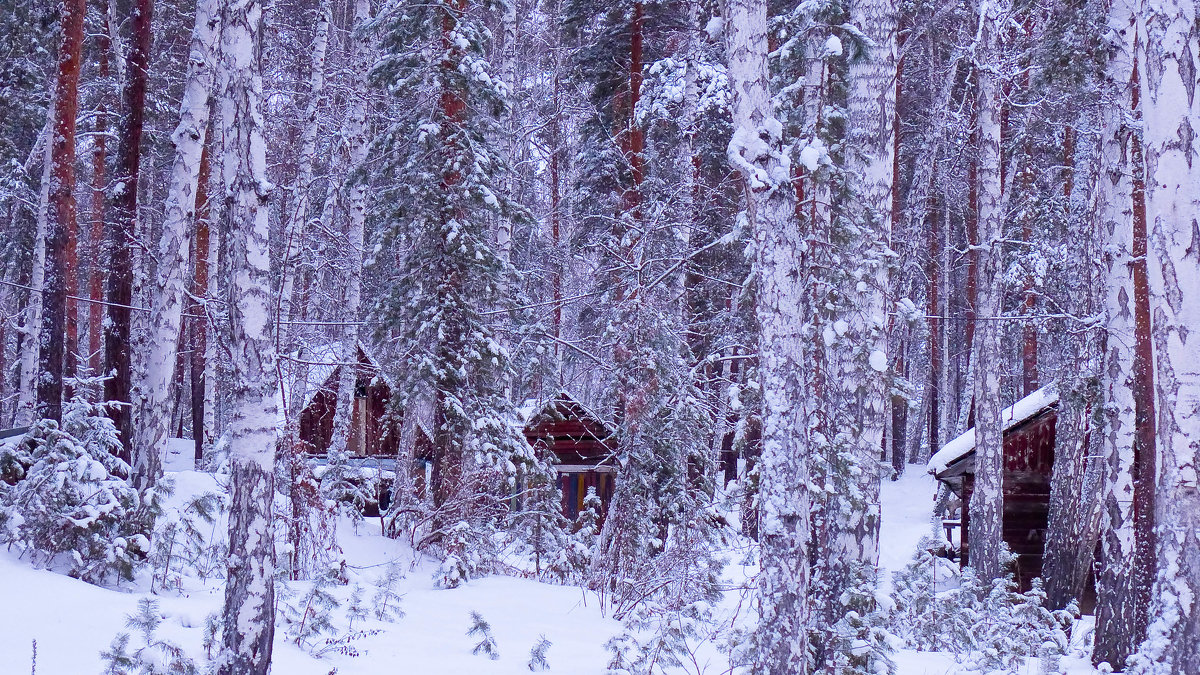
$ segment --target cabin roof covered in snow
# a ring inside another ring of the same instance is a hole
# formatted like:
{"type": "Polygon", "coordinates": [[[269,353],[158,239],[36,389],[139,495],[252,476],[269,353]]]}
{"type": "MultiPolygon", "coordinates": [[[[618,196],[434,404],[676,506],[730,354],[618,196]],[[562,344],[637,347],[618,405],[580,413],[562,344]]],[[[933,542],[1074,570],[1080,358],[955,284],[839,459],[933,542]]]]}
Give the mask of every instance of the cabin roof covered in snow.
{"type": "Polygon", "coordinates": [[[616,434],[616,428],[614,424],[583,404],[580,400],[565,389],[560,389],[553,395],[547,398],[539,399],[531,398],[524,401],[517,409],[517,421],[523,428],[527,427],[540,416],[552,410],[556,410],[560,404],[577,407],[584,416],[603,426],[609,434],[616,434]]]}
{"type": "MultiPolygon", "coordinates": [[[[342,343],[335,341],[322,344],[304,345],[300,350],[289,353],[283,358],[283,393],[289,406],[293,401],[293,395],[303,395],[302,407],[307,407],[329,379],[342,364],[343,358],[342,343]],[[303,381],[296,381],[299,375],[303,375],[303,381]],[[307,366],[305,373],[300,370],[301,366],[307,366]]],[[[376,376],[386,383],[390,389],[394,387],[370,349],[360,340],[357,345],[369,365],[375,369],[376,376]]]]}
{"type": "MultiPolygon", "coordinates": [[[[1001,412],[1002,429],[1006,431],[1035,416],[1058,403],[1059,397],[1056,387],[1048,386],[1037,390],[1023,398],[1001,412]]],[[[936,475],[945,471],[949,465],[969,454],[975,447],[975,429],[972,428],[946,444],[929,460],[928,471],[936,475]]]]}

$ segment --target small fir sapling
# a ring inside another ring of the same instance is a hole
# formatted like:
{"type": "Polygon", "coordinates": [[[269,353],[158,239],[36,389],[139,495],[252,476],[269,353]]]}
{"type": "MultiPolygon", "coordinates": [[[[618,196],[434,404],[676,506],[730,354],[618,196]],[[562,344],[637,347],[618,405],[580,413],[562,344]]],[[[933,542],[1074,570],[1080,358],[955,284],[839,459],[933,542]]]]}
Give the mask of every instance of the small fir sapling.
{"type": "Polygon", "coordinates": [[[492,660],[497,660],[499,656],[497,645],[491,631],[490,624],[477,611],[471,610],[470,615],[472,625],[466,634],[470,637],[475,637],[479,639],[472,649],[472,654],[477,655],[483,654],[492,660]]]}
{"type": "Polygon", "coordinates": [[[552,644],[543,634],[530,650],[530,657],[527,665],[530,670],[536,672],[545,671],[549,669],[549,665],[546,653],[552,644]]]}
{"type": "Polygon", "coordinates": [[[0,450],[0,463],[6,478],[14,478],[16,483],[0,492],[0,540],[25,552],[31,552],[39,563],[64,562],[70,575],[92,583],[101,583],[110,577],[131,580],[150,552],[149,536],[161,508],[159,491],[149,490],[142,496],[128,484],[129,466],[115,455],[121,447],[115,426],[99,407],[76,396],[64,409],[62,426],[51,420],[39,420],[18,442],[6,444],[0,450]]]}
{"type": "Polygon", "coordinates": [[[600,516],[603,507],[602,502],[593,487],[588,487],[583,506],[577,517],[571,532],[567,538],[566,544],[552,564],[551,571],[563,581],[574,581],[584,579],[590,566],[600,530],[600,516]]]}
{"type": "Polygon", "coordinates": [[[129,633],[123,632],[114,637],[109,649],[101,652],[101,659],[105,666],[105,675],[198,675],[199,671],[195,663],[180,646],[172,642],[158,638],[157,631],[163,620],[156,600],[147,598],[139,600],[137,612],[127,616],[126,625],[140,637],[141,645],[129,652],[131,637],[129,633]]]}
{"type": "MultiPolygon", "coordinates": [[[[193,573],[203,581],[224,558],[224,545],[216,535],[217,516],[225,509],[223,496],[209,491],[191,498],[178,510],[170,510],[159,517],[156,525],[153,548],[150,559],[154,573],[152,577],[152,591],[156,582],[160,588],[179,585],[185,573],[193,573]]],[[[159,485],[166,485],[171,485],[163,479],[159,485]]]]}
{"type": "MultiPolygon", "coordinates": [[[[223,618],[220,612],[213,612],[206,616],[204,626],[204,633],[202,645],[205,654],[205,658],[211,661],[214,655],[214,651],[221,642],[221,634],[223,627],[223,618]]],[[[282,587],[287,584],[281,584],[282,587]]]]}
{"type": "Polygon", "coordinates": [[[333,611],[341,605],[329,589],[338,582],[338,572],[334,568],[314,579],[309,592],[304,595],[294,610],[289,612],[292,625],[295,644],[302,647],[315,645],[318,638],[322,635],[334,633],[335,629],[333,622],[333,611]]]}
{"type": "Polygon", "coordinates": [[[353,631],[355,621],[365,621],[369,615],[366,607],[363,602],[363,588],[356,584],[353,589],[347,604],[346,614],[348,622],[348,626],[349,630],[353,631]]]}
{"type": "Polygon", "coordinates": [[[372,598],[372,612],[377,620],[394,623],[406,615],[400,605],[403,596],[396,592],[396,586],[403,577],[399,565],[393,563],[388,565],[386,572],[375,581],[376,590],[372,598]]]}

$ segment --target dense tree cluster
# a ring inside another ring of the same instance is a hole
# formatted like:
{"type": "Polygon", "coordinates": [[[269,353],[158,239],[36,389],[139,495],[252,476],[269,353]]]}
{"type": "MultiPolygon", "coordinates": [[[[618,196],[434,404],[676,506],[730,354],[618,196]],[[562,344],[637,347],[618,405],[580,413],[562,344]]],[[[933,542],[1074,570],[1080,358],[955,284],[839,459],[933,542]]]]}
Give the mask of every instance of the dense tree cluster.
{"type": "MultiPolygon", "coordinates": [[[[295,579],[323,575],[333,501],[383,506],[387,531],[444,560],[438,581],[447,588],[502,569],[502,548],[528,553],[538,577],[591,587],[611,614],[659,637],[614,640],[613,672],[652,672],[650,649],[683,650],[718,593],[725,527],[757,542],[757,626],[741,663],[755,673],[876,672],[889,667],[887,617],[954,614],[951,633],[983,642],[1015,629],[1032,641],[995,647],[1005,659],[1063,641],[1062,620],[1096,574],[1095,662],[1146,673],[1200,673],[1200,373],[1200,258],[1197,254],[1200,20],[1193,5],[1172,0],[723,0],[10,0],[0,10],[0,429],[30,427],[0,458],[0,537],[41,557],[72,556],[72,572],[92,581],[130,573],[149,553],[167,438],[193,438],[197,461],[232,475],[222,673],[267,673],[274,636],[276,566],[295,579]],[[968,505],[970,582],[949,602],[917,564],[900,576],[897,609],[877,602],[881,482],[922,465],[947,441],[975,429],[974,487],[968,505]],[[1004,543],[1004,407],[1047,386],[1058,393],[1058,423],[1042,580],[1027,594],[1013,590],[1004,543]],[[529,407],[567,393],[614,430],[612,503],[589,491],[575,524],[563,516],[554,456],[521,435],[529,407]],[[350,464],[361,352],[369,354],[394,392],[385,416],[401,433],[393,480],[368,486],[350,464]],[[339,366],[332,439],[318,476],[300,434],[312,373],[339,366]],[[276,539],[288,541],[291,561],[275,562],[276,539]]],[[[953,638],[918,623],[902,630],[910,645],[929,649],[953,638]]],[[[495,650],[485,621],[475,614],[482,651],[495,650]]],[[[545,645],[530,655],[544,669],[545,645]]]]}

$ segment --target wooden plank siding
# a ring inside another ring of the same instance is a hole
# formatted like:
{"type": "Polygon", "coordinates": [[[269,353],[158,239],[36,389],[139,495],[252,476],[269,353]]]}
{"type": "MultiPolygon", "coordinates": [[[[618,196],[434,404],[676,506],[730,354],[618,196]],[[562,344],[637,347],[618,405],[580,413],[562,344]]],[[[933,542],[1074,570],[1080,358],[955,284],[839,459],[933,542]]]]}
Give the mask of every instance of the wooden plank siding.
{"type": "MultiPolygon", "coordinates": [[[[1003,492],[1004,498],[1002,537],[1016,556],[1016,577],[1021,588],[1027,591],[1032,580],[1041,575],[1045,538],[1047,528],[1054,454],[1057,409],[1049,408],[1005,431],[1003,444],[1004,460],[1003,492]]],[[[960,493],[963,503],[961,538],[961,560],[963,567],[969,563],[969,502],[974,489],[974,458],[971,453],[939,476],[960,493]]]]}

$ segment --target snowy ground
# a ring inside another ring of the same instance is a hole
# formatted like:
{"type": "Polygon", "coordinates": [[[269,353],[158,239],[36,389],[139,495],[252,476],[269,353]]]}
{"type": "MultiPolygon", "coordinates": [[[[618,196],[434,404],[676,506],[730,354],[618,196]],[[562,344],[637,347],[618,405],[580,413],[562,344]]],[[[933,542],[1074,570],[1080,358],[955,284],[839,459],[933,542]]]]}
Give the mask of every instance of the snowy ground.
{"type": "MultiPolygon", "coordinates": [[[[481,579],[453,591],[433,588],[433,562],[417,559],[405,544],[379,536],[378,521],[366,521],[355,535],[348,521],[338,527],[350,578],[370,592],[373,581],[395,562],[406,572],[399,589],[406,616],[393,624],[369,619],[359,627],[378,632],[352,642],[359,655],[328,654],[319,660],[277,634],[274,673],[290,675],[352,675],[387,672],[457,675],[528,673],[529,650],[543,634],[553,644],[547,652],[552,674],[603,675],[608,654],[602,645],[622,628],[617,622],[602,616],[594,596],[578,588],[549,585],[518,578],[496,577],[481,579]],[[470,653],[475,640],[466,636],[472,611],[477,611],[491,623],[501,658],[493,661],[470,653]]],[[[147,579],[119,589],[102,589],[47,570],[36,570],[10,552],[0,551],[0,578],[4,585],[4,610],[0,615],[0,673],[29,673],[34,640],[37,644],[37,674],[83,675],[102,672],[100,656],[149,588],[147,579]]],[[[932,478],[916,470],[896,482],[884,481],[881,562],[886,580],[909,560],[918,540],[930,532],[934,485],[932,478]]],[[[159,635],[182,645],[191,654],[200,655],[204,617],[220,609],[223,591],[218,582],[188,579],[181,591],[155,595],[166,618],[159,635]]],[[[956,664],[950,655],[902,651],[896,655],[900,675],[929,675],[955,672],[956,664]]],[[[753,571],[733,555],[727,571],[731,588],[721,611],[746,613],[744,592],[737,589],[753,571]]],[[[175,499],[220,487],[211,475],[190,471],[174,473],[178,487],[175,499]]],[[[1068,661],[1070,673],[1094,672],[1080,661],[1068,661]]],[[[186,466],[186,451],[182,446],[171,465],[186,466]]],[[[344,604],[351,590],[348,586],[333,590],[344,604]]],[[[724,672],[714,659],[709,673],[724,672]]],[[[1039,673],[1037,663],[1030,663],[1025,672],[1039,673]]],[[[307,584],[293,584],[298,593],[306,592],[307,584]]]]}

